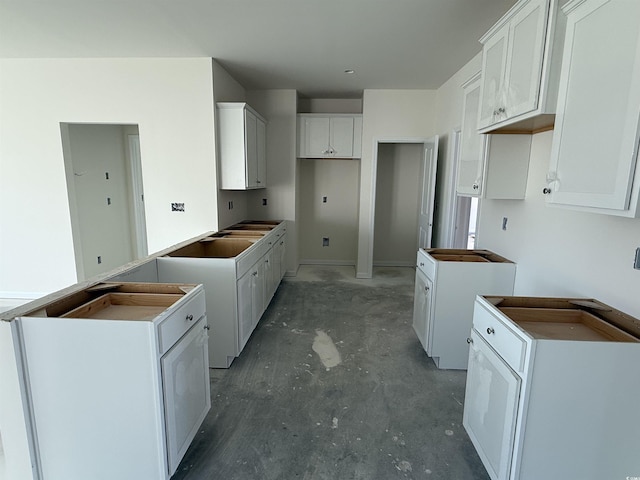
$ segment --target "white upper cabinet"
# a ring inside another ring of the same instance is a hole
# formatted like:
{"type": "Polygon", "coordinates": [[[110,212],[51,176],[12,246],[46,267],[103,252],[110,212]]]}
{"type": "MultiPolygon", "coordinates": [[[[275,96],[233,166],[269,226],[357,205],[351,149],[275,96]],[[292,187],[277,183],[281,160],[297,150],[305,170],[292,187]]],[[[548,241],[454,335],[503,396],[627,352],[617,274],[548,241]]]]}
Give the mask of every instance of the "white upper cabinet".
{"type": "Polygon", "coordinates": [[[478,129],[483,133],[504,129],[529,133],[553,127],[562,42],[564,37],[564,19],[559,13],[558,0],[519,0],[480,41],[483,45],[483,59],[480,110],[478,118],[478,129]]]}
{"type": "Polygon", "coordinates": [[[221,103],[217,103],[217,109],[220,175],[220,188],[231,190],[246,190],[266,187],[266,120],[245,103],[221,103]]]}
{"type": "Polygon", "coordinates": [[[640,133],[640,2],[636,0],[574,0],[563,7],[567,17],[567,38],[559,88],[558,107],[547,186],[544,190],[548,203],[571,206],[595,212],[630,217],[639,217],[640,169],[637,165],[640,133]]]}
{"type": "Polygon", "coordinates": [[[349,114],[298,114],[298,158],[361,158],[362,116],[349,114]]]}
{"type": "Polygon", "coordinates": [[[456,191],[458,195],[480,197],[492,199],[523,199],[525,194],[530,153],[531,135],[512,134],[508,135],[487,135],[478,133],[476,127],[480,98],[480,72],[463,85],[463,115],[456,191]]]}

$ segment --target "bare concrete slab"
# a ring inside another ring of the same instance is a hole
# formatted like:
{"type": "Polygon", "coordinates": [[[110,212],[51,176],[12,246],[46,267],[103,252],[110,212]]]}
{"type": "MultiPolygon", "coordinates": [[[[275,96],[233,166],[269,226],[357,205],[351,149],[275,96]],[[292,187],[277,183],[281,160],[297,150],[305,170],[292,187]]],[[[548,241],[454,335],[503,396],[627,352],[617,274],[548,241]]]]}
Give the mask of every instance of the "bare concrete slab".
{"type": "Polygon", "coordinates": [[[377,269],[372,280],[355,280],[348,269],[308,266],[296,279],[284,281],[244,351],[228,370],[211,370],[212,409],[172,480],[235,479],[375,479],[484,480],[489,479],[462,425],[465,371],[439,371],[422,349],[412,329],[413,287],[414,269],[377,269]]]}

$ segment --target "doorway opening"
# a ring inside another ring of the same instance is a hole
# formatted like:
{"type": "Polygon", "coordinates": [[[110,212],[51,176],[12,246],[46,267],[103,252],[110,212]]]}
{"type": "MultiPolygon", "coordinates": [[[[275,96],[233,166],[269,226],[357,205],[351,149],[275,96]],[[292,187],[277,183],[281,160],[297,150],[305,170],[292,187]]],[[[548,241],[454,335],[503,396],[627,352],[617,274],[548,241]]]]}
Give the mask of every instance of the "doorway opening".
{"type": "Polygon", "coordinates": [[[378,142],[375,159],[374,231],[373,235],[372,266],[414,266],[416,252],[420,247],[425,248],[431,247],[437,154],[437,137],[428,140],[418,139],[378,142]]]}
{"type": "Polygon", "coordinates": [[[77,276],[81,281],[147,255],[147,244],[139,134],[138,125],[89,124],[61,123],[61,131],[77,276]]]}

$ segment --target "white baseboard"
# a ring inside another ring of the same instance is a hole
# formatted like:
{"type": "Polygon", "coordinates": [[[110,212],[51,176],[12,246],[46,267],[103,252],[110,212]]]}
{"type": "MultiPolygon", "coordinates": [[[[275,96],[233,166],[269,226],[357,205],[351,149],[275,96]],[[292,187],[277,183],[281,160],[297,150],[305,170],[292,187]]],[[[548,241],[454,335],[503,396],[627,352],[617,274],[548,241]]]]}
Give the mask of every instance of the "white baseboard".
{"type": "Polygon", "coordinates": [[[355,260],[351,261],[331,260],[314,260],[300,260],[300,265],[309,265],[332,266],[355,266],[356,264],[355,260]]]}
{"type": "Polygon", "coordinates": [[[373,267],[415,267],[415,261],[404,262],[394,261],[378,261],[380,262],[375,262],[373,263],[373,267]]]}

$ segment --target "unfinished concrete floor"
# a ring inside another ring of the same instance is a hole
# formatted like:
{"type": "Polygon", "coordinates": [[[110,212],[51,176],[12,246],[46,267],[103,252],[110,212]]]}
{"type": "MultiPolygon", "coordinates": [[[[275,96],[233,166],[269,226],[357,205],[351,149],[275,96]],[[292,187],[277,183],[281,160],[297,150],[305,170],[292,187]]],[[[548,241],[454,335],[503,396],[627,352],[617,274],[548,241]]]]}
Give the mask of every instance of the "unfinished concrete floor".
{"type": "Polygon", "coordinates": [[[356,280],[350,267],[302,267],[297,278],[284,280],[245,349],[228,370],[211,370],[212,408],[172,480],[237,479],[393,479],[464,480],[489,478],[462,425],[465,371],[439,371],[422,349],[412,328],[413,286],[415,271],[411,268],[376,268],[373,280],[356,280]]]}

